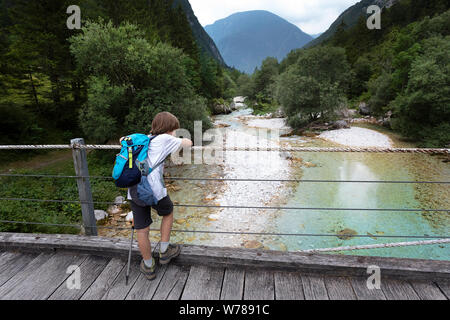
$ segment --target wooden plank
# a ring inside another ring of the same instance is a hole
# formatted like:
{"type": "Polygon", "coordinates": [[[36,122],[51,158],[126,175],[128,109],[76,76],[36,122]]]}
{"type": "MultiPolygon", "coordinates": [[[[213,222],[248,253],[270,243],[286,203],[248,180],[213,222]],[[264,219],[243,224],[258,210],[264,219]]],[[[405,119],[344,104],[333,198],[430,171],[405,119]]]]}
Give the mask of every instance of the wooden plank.
{"type": "MultiPolygon", "coordinates": [[[[85,255],[78,255],[58,253],[53,255],[50,259],[46,259],[45,263],[38,265],[34,264],[35,268],[31,269],[32,268],[27,269],[27,273],[23,273],[19,281],[15,281],[15,285],[12,289],[9,281],[4,285],[9,287],[8,293],[1,295],[3,300],[46,300],[69,276],[67,270],[69,267],[74,265],[78,266],[88,257],[85,255]]],[[[33,264],[35,258],[28,266],[33,264]]]]}
{"type": "Polygon", "coordinates": [[[275,300],[275,291],[274,276],[273,272],[264,270],[247,270],[245,277],[244,300],[275,300]]]}
{"type": "Polygon", "coordinates": [[[400,280],[392,279],[383,279],[381,283],[381,288],[386,297],[387,300],[420,300],[419,296],[418,296],[409,282],[400,280]]]}
{"type": "Polygon", "coordinates": [[[21,253],[13,252],[6,252],[0,256],[0,286],[1,286],[17,273],[24,268],[34,259],[38,256],[38,253],[34,254],[21,253]]]}
{"type": "Polygon", "coordinates": [[[367,284],[367,279],[365,278],[350,278],[351,283],[358,300],[386,300],[386,298],[382,290],[380,288],[379,290],[375,289],[372,290],[368,289],[367,284]]]}
{"type": "Polygon", "coordinates": [[[134,285],[135,282],[138,278],[140,274],[140,262],[134,261],[136,262],[131,262],[130,268],[129,281],[127,286],[126,283],[126,274],[128,268],[124,267],[112,284],[101,298],[103,300],[124,300],[134,285]]]}
{"type": "Polygon", "coordinates": [[[244,287],[245,271],[244,269],[232,268],[226,268],[222,286],[220,300],[242,300],[244,287]]]}
{"type": "Polygon", "coordinates": [[[186,283],[187,279],[189,275],[190,268],[176,265],[170,264],[167,268],[163,278],[160,283],[153,297],[153,300],[179,300],[181,296],[186,283]]]}
{"type": "Polygon", "coordinates": [[[0,288],[0,299],[4,300],[6,295],[11,291],[17,286],[21,284],[24,280],[28,278],[29,274],[41,266],[51,258],[55,254],[49,253],[42,253],[34,259],[24,268],[17,273],[4,284],[0,288]]]}
{"type": "Polygon", "coordinates": [[[305,300],[303,289],[302,279],[300,273],[282,272],[274,272],[275,288],[275,300],[305,300]]]}
{"type": "Polygon", "coordinates": [[[447,299],[450,299],[450,281],[438,281],[437,284],[443,293],[446,295],[447,299]]]}
{"type": "Polygon", "coordinates": [[[326,287],[325,285],[324,278],[320,276],[310,275],[302,275],[302,282],[304,291],[305,299],[308,300],[329,300],[326,287]]]}
{"type": "Polygon", "coordinates": [[[422,300],[447,300],[446,296],[442,293],[438,286],[430,281],[422,281],[418,280],[416,281],[411,281],[411,283],[414,289],[422,300]]]}
{"type": "Polygon", "coordinates": [[[144,274],[141,273],[138,278],[134,285],[128,294],[125,300],[151,300],[153,297],[161,281],[162,280],[167,269],[167,265],[164,265],[157,268],[155,280],[150,281],[146,278],[144,274]]]}
{"type": "Polygon", "coordinates": [[[220,268],[203,266],[191,266],[188,278],[186,282],[184,290],[182,295],[181,300],[219,300],[220,296],[224,273],[224,268],[220,268]]]}
{"type": "Polygon", "coordinates": [[[97,278],[104,269],[110,260],[109,258],[90,255],[80,266],[80,289],[69,289],[65,282],[49,297],[49,300],[79,300],[97,278]]]}
{"type": "MultiPolygon", "coordinates": [[[[288,271],[307,273],[317,273],[321,275],[346,276],[354,276],[365,277],[367,273],[367,266],[378,265],[383,272],[383,276],[399,279],[425,279],[433,281],[450,279],[450,261],[414,259],[404,259],[380,257],[320,254],[305,254],[293,252],[283,252],[234,248],[224,248],[184,245],[181,254],[177,259],[177,263],[186,265],[197,264],[212,266],[229,267],[234,266],[263,269],[276,269],[288,271]]],[[[73,235],[48,235],[0,233],[0,249],[22,248],[29,249],[60,249],[80,251],[94,254],[116,256],[120,255],[126,257],[129,249],[129,239],[93,237],[88,237],[73,235]]],[[[137,245],[133,249],[133,254],[139,255],[137,245]]]]}
{"type": "Polygon", "coordinates": [[[357,298],[349,279],[345,277],[324,277],[325,284],[327,291],[330,300],[357,300],[357,298]]]}
{"type": "Polygon", "coordinates": [[[82,295],[81,300],[100,300],[110,288],[113,284],[115,280],[124,267],[126,263],[123,259],[113,258],[109,262],[104,269],[97,278],[92,284],[86,292],[82,295]]]}

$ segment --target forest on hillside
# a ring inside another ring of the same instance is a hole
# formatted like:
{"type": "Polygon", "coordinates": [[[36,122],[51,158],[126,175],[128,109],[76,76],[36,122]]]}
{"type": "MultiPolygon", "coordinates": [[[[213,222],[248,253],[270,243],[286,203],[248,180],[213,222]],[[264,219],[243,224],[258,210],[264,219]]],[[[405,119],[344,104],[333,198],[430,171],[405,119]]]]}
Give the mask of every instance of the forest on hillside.
{"type": "Polygon", "coordinates": [[[431,147],[450,147],[450,2],[442,0],[403,0],[396,2],[390,9],[383,9],[381,16],[382,26],[381,30],[369,30],[366,25],[366,16],[361,16],[356,26],[349,28],[342,24],[333,36],[325,42],[311,48],[294,50],[281,62],[269,57],[252,76],[241,75],[237,82],[242,85],[240,93],[250,97],[256,108],[262,112],[273,111],[281,105],[288,118],[290,125],[296,128],[302,128],[313,122],[328,122],[336,118],[336,110],[344,107],[355,108],[363,101],[369,106],[371,114],[378,117],[390,117],[389,125],[394,130],[422,146],[431,147]]]}
{"type": "Polygon", "coordinates": [[[119,0],[115,1],[103,0],[0,0],[0,110],[1,144],[68,143],[69,139],[81,135],[89,141],[102,143],[133,131],[149,131],[152,117],[161,110],[170,111],[178,116],[184,128],[192,129],[194,120],[203,120],[205,130],[211,125],[208,118],[212,106],[219,99],[233,97],[236,87],[235,82],[240,73],[229,69],[200,50],[182,7],[171,0],[119,0]],[[68,5],[77,5],[81,8],[82,30],[69,30],[65,24],[69,16],[66,12],[68,5]]]}

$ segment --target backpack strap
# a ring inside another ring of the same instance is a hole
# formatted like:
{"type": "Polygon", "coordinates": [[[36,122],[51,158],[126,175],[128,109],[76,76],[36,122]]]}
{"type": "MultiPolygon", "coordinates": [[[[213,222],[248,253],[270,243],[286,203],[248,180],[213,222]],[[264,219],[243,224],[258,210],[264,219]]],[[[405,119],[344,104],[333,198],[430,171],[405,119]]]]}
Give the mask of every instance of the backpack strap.
{"type": "MultiPolygon", "coordinates": [[[[165,162],[166,158],[161,161],[155,166],[151,167],[152,171],[153,171],[163,164],[165,162]]],[[[159,135],[155,135],[150,137],[149,146],[151,142],[151,141],[159,135]]]]}

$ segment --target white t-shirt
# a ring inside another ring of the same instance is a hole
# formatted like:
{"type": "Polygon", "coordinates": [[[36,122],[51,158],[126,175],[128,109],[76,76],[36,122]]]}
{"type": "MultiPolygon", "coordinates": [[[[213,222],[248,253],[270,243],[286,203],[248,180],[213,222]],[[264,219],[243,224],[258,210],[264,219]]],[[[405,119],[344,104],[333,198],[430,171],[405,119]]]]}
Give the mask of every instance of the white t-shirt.
{"type": "MultiPolygon", "coordinates": [[[[152,172],[147,176],[148,181],[151,187],[156,199],[159,201],[167,196],[167,190],[165,186],[163,175],[164,171],[164,163],[163,163],[155,169],[155,166],[162,162],[171,154],[181,148],[182,139],[166,134],[162,134],[154,138],[150,143],[148,152],[148,156],[146,160],[148,163],[150,168],[154,168],[152,172]]],[[[130,190],[128,192],[128,199],[131,200],[130,190]]]]}

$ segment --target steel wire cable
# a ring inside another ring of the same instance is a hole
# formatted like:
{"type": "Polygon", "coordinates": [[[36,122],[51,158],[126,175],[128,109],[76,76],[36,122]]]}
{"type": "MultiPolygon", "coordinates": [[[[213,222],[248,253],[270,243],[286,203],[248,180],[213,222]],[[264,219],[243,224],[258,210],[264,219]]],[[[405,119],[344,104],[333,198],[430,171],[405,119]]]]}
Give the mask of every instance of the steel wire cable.
{"type": "MultiPolygon", "coordinates": [[[[389,209],[387,208],[336,208],[292,207],[264,206],[249,206],[227,205],[211,205],[189,204],[174,204],[174,207],[197,208],[226,209],[247,209],[270,210],[300,210],[323,211],[366,211],[389,212],[450,212],[450,209],[416,209],[394,208],[389,209]]],[[[121,204],[116,202],[91,201],[69,200],[56,200],[42,199],[20,198],[10,198],[0,197],[0,201],[22,201],[37,202],[60,203],[68,203],[91,204],[103,204],[116,205],[121,204]]]]}
{"type": "MultiPolygon", "coordinates": [[[[202,178],[180,177],[165,177],[166,180],[181,181],[216,181],[223,182],[227,181],[234,182],[271,182],[316,183],[367,183],[374,184],[372,183],[383,184],[450,184],[450,181],[407,181],[381,180],[377,181],[373,180],[320,180],[286,179],[265,179],[243,178],[202,178]]],[[[90,179],[96,179],[113,180],[113,177],[101,176],[85,176],[63,175],[39,174],[0,174],[0,177],[14,177],[47,178],[58,178],[77,179],[81,178],[90,179]]]]}
{"type": "MultiPolygon", "coordinates": [[[[419,235],[375,235],[333,234],[329,234],[289,233],[280,233],[258,232],[230,231],[199,230],[175,230],[175,229],[170,232],[181,233],[195,233],[210,234],[233,235],[243,235],[266,236],[285,236],[308,237],[336,237],[340,238],[344,237],[365,238],[402,238],[409,239],[407,238],[416,239],[450,239],[450,236],[441,236],[419,235]]],[[[0,223],[34,225],[52,226],[59,227],[70,227],[82,229],[95,228],[99,229],[120,230],[131,230],[131,227],[119,227],[97,226],[86,226],[71,224],[56,224],[37,222],[32,222],[8,220],[0,220],[0,223]]],[[[159,229],[149,229],[153,232],[159,232],[159,229]]]]}

